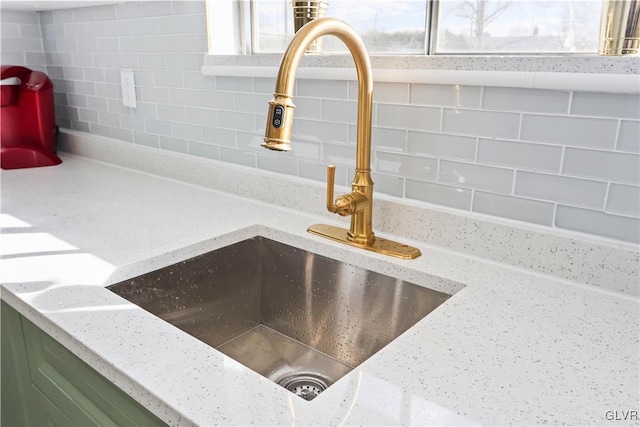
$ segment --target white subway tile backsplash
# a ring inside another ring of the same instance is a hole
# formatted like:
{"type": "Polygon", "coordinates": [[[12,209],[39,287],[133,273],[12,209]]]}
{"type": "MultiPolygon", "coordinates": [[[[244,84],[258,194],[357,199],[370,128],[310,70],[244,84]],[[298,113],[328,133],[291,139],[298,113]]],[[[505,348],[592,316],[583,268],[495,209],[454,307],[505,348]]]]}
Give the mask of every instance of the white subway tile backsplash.
{"type": "MultiPolygon", "coordinates": [[[[294,117],[298,118],[317,119],[322,119],[322,104],[321,100],[316,98],[311,98],[297,97],[293,100],[296,107],[294,114],[294,117]]],[[[266,112],[266,106],[265,109],[266,112]]]]}
{"type": "MultiPolygon", "coordinates": [[[[53,24],[49,25],[43,25],[41,28],[42,37],[45,39],[54,40],[65,37],[65,33],[64,26],[60,24],[53,24]]],[[[7,43],[10,39],[12,37],[18,38],[21,37],[19,30],[16,35],[10,36],[3,36],[3,44],[7,43]]],[[[18,28],[17,24],[13,24],[18,28]]],[[[5,25],[3,22],[3,27],[5,25]]]]}
{"type": "Polygon", "coordinates": [[[146,102],[142,102],[138,99],[137,108],[131,111],[135,111],[135,115],[139,117],[150,118],[157,118],[157,111],[156,104],[146,102]]]}
{"type": "MultiPolygon", "coordinates": [[[[296,140],[292,142],[292,148],[288,155],[301,159],[316,161],[321,160],[321,153],[322,151],[320,143],[312,141],[296,140]]],[[[261,133],[259,137],[261,144],[263,139],[263,134],[261,133]]]]}
{"type": "MultiPolygon", "coordinates": [[[[12,48],[10,49],[31,50],[37,50],[39,41],[35,39],[17,39],[12,40],[8,40],[13,43],[6,45],[3,42],[3,49],[12,48]]],[[[77,52],[76,39],[70,38],[57,38],[56,40],[57,48],[59,52],[77,52]]]]}
{"type": "Polygon", "coordinates": [[[355,163],[355,156],[356,152],[355,147],[329,144],[324,144],[323,147],[322,159],[323,163],[343,166],[352,167],[355,163]]]}
{"type": "Polygon", "coordinates": [[[101,6],[97,6],[93,7],[93,14],[94,20],[99,21],[111,21],[116,19],[115,5],[103,5],[101,6]]]}
{"type": "Polygon", "coordinates": [[[136,89],[137,99],[139,102],[158,103],[174,103],[182,105],[185,105],[184,101],[180,98],[176,96],[170,97],[169,89],[165,88],[159,88],[148,86],[138,86],[136,89]]]}
{"type": "MultiPolygon", "coordinates": [[[[0,27],[0,35],[3,40],[7,38],[17,38],[22,37],[19,23],[7,22],[3,21],[0,27]]],[[[45,27],[51,27],[49,26],[42,26],[45,27]]]]}
{"type": "Polygon", "coordinates": [[[557,114],[567,114],[570,97],[570,92],[535,89],[515,88],[485,87],[482,99],[482,107],[490,110],[511,111],[544,113],[557,114]]]}
{"type": "Polygon", "coordinates": [[[82,90],[86,85],[90,85],[90,87],[94,91],[86,91],[91,95],[95,94],[95,89],[93,83],[77,82],[70,81],[66,80],[62,80],[52,79],[52,83],[54,87],[56,92],[61,93],[76,93],[76,87],[82,90]]]}
{"type": "Polygon", "coordinates": [[[603,182],[547,174],[518,171],[516,177],[514,195],[559,202],[572,205],[599,209],[603,209],[607,188],[607,184],[603,182]]]}
{"type": "Polygon", "coordinates": [[[555,225],[561,228],[593,234],[602,236],[636,243],[640,243],[640,219],[610,214],[600,211],[558,205],[557,209],[555,225]]]}
{"type": "Polygon", "coordinates": [[[474,160],[476,149],[476,138],[472,137],[460,136],[435,133],[412,131],[408,132],[407,152],[412,154],[425,155],[435,157],[450,158],[468,160],[474,160]]]}
{"type": "Polygon", "coordinates": [[[98,123],[98,111],[91,109],[78,108],[78,116],[80,121],[94,123],[98,123]]]}
{"type": "Polygon", "coordinates": [[[253,82],[254,88],[254,92],[258,93],[262,93],[266,94],[273,95],[275,88],[275,78],[255,77],[253,82]]]}
{"type": "Polygon", "coordinates": [[[45,54],[42,52],[25,52],[25,63],[29,65],[32,69],[39,71],[46,72],[46,63],[45,54]]]}
{"type": "MultiPolygon", "coordinates": [[[[88,123],[79,121],[71,120],[71,129],[86,132],[90,132],[90,128],[88,123]]],[[[131,138],[128,142],[132,142],[131,138]]]]}
{"type": "Polygon", "coordinates": [[[103,22],[84,22],[85,32],[85,37],[101,37],[106,35],[107,31],[106,22],[102,21],[103,22]]]}
{"type": "Polygon", "coordinates": [[[378,104],[377,109],[377,125],[403,129],[436,131],[440,130],[441,116],[441,108],[388,104],[378,104]]]}
{"type": "MultiPolygon", "coordinates": [[[[373,87],[373,103],[390,103],[407,104],[409,100],[409,83],[374,82],[373,87]]],[[[358,84],[354,81],[349,81],[349,98],[353,100],[357,100],[358,94],[358,84]]]]}
{"type": "Polygon", "coordinates": [[[527,143],[512,141],[480,138],[478,142],[478,154],[477,161],[480,163],[524,169],[555,172],[559,172],[562,155],[562,147],[558,146],[527,143]]]}
{"type": "MultiPolygon", "coordinates": [[[[19,32],[18,37],[26,38],[30,38],[41,39],[42,35],[40,26],[36,24],[23,24],[18,26],[19,32]]],[[[67,28],[73,27],[72,23],[71,25],[67,25],[67,28]]],[[[71,36],[77,36],[76,34],[71,36]]],[[[3,37],[5,37],[4,34],[3,32],[3,37]]],[[[4,23],[2,26],[4,27],[4,23]]]]}
{"type": "Polygon", "coordinates": [[[53,16],[53,22],[59,24],[69,23],[73,22],[73,13],[72,9],[65,9],[61,10],[56,10],[52,12],[53,16]]]}
{"type": "Polygon", "coordinates": [[[171,137],[173,134],[172,128],[172,124],[170,121],[150,119],[145,119],[145,131],[148,133],[155,134],[167,137],[171,137]]]}
{"type": "Polygon", "coordinates": [[[116,69],[106,69],[105,72],[105,83],[109,83],[121,85],[121,75],[120,70],[116,69]]]}
{"type": "Polygon", "coordinates": [[[159,148],[159,136],[150,134],[143,132],[134,132],[133,137],[133,142],[136,144],[142,145],[155,148],[159,148]]]}
{"type": "Polygon", "coordinates": [[[25,63],[25,54],[21,52],[12,52],[0,51],[0,60],[2,63],[17,64],[25,63]]]}
{"type": "Polygon", "coordinates": [[[217,160],[220,159],[220,148],[217,146],[199,142],[189,141],[188,144],[188,152],[193,155],[217,160]]]}
{"type": "Polygon", "coordinates": [[[423,181],[436,181],[437,177],[438,163],[436,159],[406,155],[407,154],[401,154],[377,151],[375,155],[375,164],[374,171],[379,173],[390,174],[423,181]]]}
{"type": "MultiPolygon", "coordinates": [[[[237,148],[244,150],[250,150],[254,151],[259,152],[263,151],[260,146],[264,139],[259,135],[255,133],[243,132],[237,132],[237,148]]],[[[269,153],[272,155],[275,153],[269,153]]]]}
{"type": "Polygon", "coordinates": [[[128,142],[133,142],[133,132],[129,130],[118,128],[111,128],[110,131],[110,137],[116,139],[117,139],[128,142]]]}
{"type": "MultiPolygon", "coordinates": [[[[321,80],[315,80],[299,79],[297,82],[297,94],[301,96],[324,98],[348,99],[348,86],[347,81],[321,80]]],[[[275,85],[272,85],[270,91],[273,92],[275,85]]]]}
{"type": "MultiPolygon", "coordinates": [[[[47,73],[49,78],[52,79],[64,79],[64,67],[58,66],[49,66],[47,69],[47,73]]],[[[81,71],[80,77],[82,80],[83,76],[82,73],[81,71]]]]}
{"type": "Polygon", "coordinates": [[[445,108],[443,115],[443,132],[487,137],[516,139],[518,135],[520,116],[519,114],[509,113],[445,108]]]}
{"type": "Polygon", "coordinates": [[[342,100],[322,99],[322,119],[333,122],[356,124],[357,119],[357,103],[354,101],[342,100]]]}
{"type": "Polygon", "coordinates": [[[202,126],[198,125],[187,124],[177,123],[173,122],[172,125],[172,136],[178,138],[194,141],[203,141],[203,130],[202,126]]]}
{"type": "Polygon", "coordinates": [[[217,128],[215,127],[209,127],[205,126],[203,129],[203,140],[205,143],[212,144],[217,146],[221,146],[236,147],[236,131],[217,128]]]}
{"type": "Polygon", "coordinates": [[[94,123],[89,124],[90,128],[90,132],[94,134],[103,136],[108,137],[112,136],[111,135],[111,128],[106,126],[94,123]]]}
{"type": "Polygon", "coordinates": [[[256,156],[255,152],[250,152],[227,147],[220,147],[220,160],[241,165],[251,167],[256,167],[256,156]]]}
{"type": "Polygon", "coordinates": [[[146,0],[142,2],[142,15],[146,17],[153,16],[164,16],[172,14],[172,7],[171,2],[167,1],[148,1],[146,0]]]}
{"type": "MultiPolygon", "coordinates": [[[[203,76],[200,70],[203,62],[203,58],[202,54],[186,53],[169,53],[166,55],[167,61],[167,69],[171,70],[190,71],[195,71],[201,77],[200,81],[210,80],[211,82],[215,82],[214,78],[203,76]]],[[[215,89],[215,86],[211,86],[210,89],[215,89]]],[[[185,80],[187,79],[187,75],[185,72],[185,80]]],[[[196,88],[200,88],[204,86],[199,86],[196,88]]],[[[192,73],[193,76],[195,73],[192,73]]]]}
{"type": "Polygon", "coordinates": [[[104,69],[100,68],[86,67],[82,69],[83,71],[83,77],[85,81],[94,82],[104,82],[105,78],[105,74],[104,69]]]}
{"type": "Polygon", "coordinates": [[[184,153],[187,154],[189,151],[189,146],[187,141],[179,139],[167,137],[162,135],[159,139],[160,148],[165,150],[184,153]]]}
{"type": "Polygon", "coordinates": [[[426,84],[411,84],[410,104],[432,105],[465,108],[478,108],[480,104],[481,88],[472,86],[448,85],[426,84]]]}
{"type": "Polygon", "coordinates": [[[157,113],[158,119],[167,120],[178,122],[182,122],[186,121],[186,107],[168,104],[157,104],[157,113]]]}
{"type": "Polygon", "coordinates": [[[640,217],[640,187],[636,186],[617,184],[613,183],[610,187],[607,201],[606,210],[609,212],[618,213],[640,217]]]}
{"type": "Polygon", "coordinates": [[[120,126],[121,128],[137,132],[144,132],[145,126],[145,121],[144,117],[138,117],[124,114],[120,114],[120,126]]]}
{"type": "Polygon", "coordinates": [[[155,70],[157,71],[153,71],[153,75],[154,85],[163,87],[180,88],[184,87],[183,73],[178,71],[155,70]]]}
{"type": "Polygon", "coordinates": [[[203,107],[223,109],[231,110],[235,109],[235,94],[231,92],[204,90],[200,90],[200,102],[203,107]]]}
{"type": "Polygon", "coordinates": [[[637,153],[640,153],[640,121],[631,121],[621,120],[618,138],[617,149],[621,151],[625,151],[637,153]]]}
{"type": "Polygon", "coordinates": [[[99,114],[99,123],[103,125],[116,128],[119,127],[119,116],[118,114],[112,113],[105,111],[99,111],[98,116],[99,114]]]}
{"type": "MultiPolygon", "coordinates": [[[[216,86],[215,78],[208,76],[203,76],[200,71],[183,71],[185,88],[199,89],[203,93],[209,93],[214,90],[215,90],[216,86]]],[[[167,66],[170,70],[172,67],[169,60],[167,66]]],[[[225,92],[219,92],[229,95],[233,95],[233,93],[225,92]]],[[[173,55],[168,55],[168,58],[170,59],[173,55]]],[[[199,66],[195,68],[199,69],[199,66]]]]}
{"type": "MultiPolygon", "coordinates": [[[[195,107],[199,107],[202,105],[201,96],[201,92],[193,89],[188,89],[172,88],[168,90],[170,102],[174,104],[195,107]]],[[[161,100],[156,102],[162,102],[161,100]]]]}
{"type": "Polygon", "coordinates": [[[173,15],[190,14],[194,14],[202,16],[204,15],[206,7],[205,6],[206,3],[204,1],[192,0],[181,0],[179,1],[172,1],[172,11],[173,15]]]}
{"type": "Polygon", "coordinates": [[[92,66],[97,67],[107,68],[111,68],[115,67],[115,58],[114,54],[106,53],[108,54],[104,54],[93,53],[91,56],[91,61],[92,66]]]}
{"type": "Polygon", "coordinates": [[[450,186],[406,179],[405,197],[412,199],[419,200],[443,206],[466,210],[470,210],[471,206],[472,190],[450,186]]]}
{"type": "Polygon", "coordinates": [[[186,122],[210,127],[215,127],[218,123],[218,111],[216,110],[202,108],[186,107],[186,122]]]}
{"type": "Polygon", "coordinates": [[[347,124],[339,123],[330,123],[317,120],[299,119],[295,119],[297,122],[297,126],[298,130],[297,135],[308,140],[314,140],[322,142],[337,143],[346,143],[347,141],[348,133],[347,124]]]}
{"type": "MultiPolygon", "coordinates": [[[[109,22],[109,36],[115,36],[119,37],[124,36],[129,36],[132,34],[131,27],[136,25],[135,23],[133,24],[125,20],[122,21],[116,20],[109,22]]],[[[80,26],[82,28],[84,33],[85,24],[80,26]]],[[[81,35],[84,36],[84,34],[81,35]]]]}
{"type": "Polygon", "coordinates": [[[218,90],[222,90],[242,92],[251,92],[253,88],[253,82],[252,78],[248,77],[238,77],[220,76],[216,76],[217,88],[218,90]]]}
{"type": "MultiPolygon", "coordinates": [[[[141,18],[143,15],[142,5],[143,6],[142,2],[129,2],[127,3],[120,3],[116,4],[116,15],[119,20],[135,18],[141,18]]],[[[75,9],[78,10],[84,10],[82,9],[75,9]]]]}
{"type": "Polygon", "coordinates": [[[571,114],[588,116],[601,117],[623,118],[640,120],[640,95],[636,94],[609,94],[585,92],[575,92],[573,96],[571,108],[571,114]]]}
{"type": "Polygon", "coordinates": [[[187,15],[177,16],[173,15],[173,16],[162,17],[158,19],[158,29],[161,34],[186,34],[193,33],[206,34],[206,20],[204,16],[200,15],[187,15]]]}
{"type": "MultiPolygon", "coordinates": [[[[267,115],[265,114],[255,114],[255,131],[261,133],[265,131],[267,120],[267,115]]],[[[292,134],[296,135],[297,131],[297,123],[294,119],[294,122],[292,126],[292,134]]]]}
{"type": "MultiPolygon", "coordinates": [[[[158,23],[157,19],[149,18],[147,19],[136,19],[131,27],[131,35],[136,36],[156,35],[159,34],[158,23]]],[[[136,38],[136,43],[142,42],[142,46],[144,46],[144,38],[136,38]]],[[[125,43],[129,43],[133,38],[127,38],[125,43]]]]}
{"type": "Polygon", "coordinates": [[[73,21],[77,23],[87,22],[94,21],[94,7],[84,7],[82,8],[76,8],[71,10],[72,14],[73,21]]]}
{"type": "Polygon", "coordinates": [[[565,154],[562,172],[567,175],[594,178],[621,183],[640,184],[640,156],[635,154],[621,153],[597,150],[586,150],[574,148],[567,148],[565,154]]]}
{"type": "Polygon", "coordinates": [[[405,130],[377,127],[373,127],[371,131],[371,140],[372,148],[390,151],[406,152],[407,143],[407,133],[405,130]]]}
{"type": "MultiPolygon", "coordinates": [[[[311,162],[300,160],[298,162],[298,173],[300,177],[313,180],[315,181],[326,182],[327,178],[327,166],[323,163],[311,162]]],[[[346,175],[347,171],[347,167],[336,167],[335,178],[335,184],[338,186],[346,186],[347,182],[346,175]]]]}
{"type": "Polygon", "coordinates": [[[522,121],[521,140],[591,148],[614,148],[618,124],[615,120],[607,119],[602,119],[525,114],[522,121]]]}
{"type": "Polygon", "coordinates": [[[268,102],[271,100],[272,96],[264,94],[236,93],[235,96],[235,101],[236,109],[243,112],[264,113],[268,110],[268,102]]]}
{"type": "Polygon", "coordinates": [[[513,185],[514,174],[514,170],[451,161],[441,160],[440,165],[438,182],[450,185],[485,190],[502,193],[510,193],[513,185]]]}
{"type": "MultiPolygon", "coordinates": [[[[120,99],[107,99],[108,112],[111,112],[128,115],[131,114],[131,110],[129,107],[125,107],[120,99]]],[[[76,105],[82,107],[83,105],[80,105],[82,101],[78,101],[76,105]]],[[[73,95],[79,97],[80,100],[84,96],[78,95],[73,95]]],[[[85,105],[86,107],[86,100],[85,105]]]]}
{"type": "Polygon", "coordinates": [[[97,39],[97,53],[110,53],[119,52],[119,42],[118,38],[112,37],[102,37],[97,39]]]}
{"type": "Polygon", "coordinates": [[[253,114],[221,110],[218,113],[218,124],[220,128],[252,132],[255,128],[255,119],[253,114]]]}
{"type": "Polygon", "coordinates": [[[127,54],[123,53],[123,54],[114,55],[114,67],[117,68],[135,69],[139,68],[138,55],[134,54],[127,54]]]}
{"type": "Polygon", "coordinates": [[[549,226],[551,226],[553,221],[554,209],[553,203],[544,202],[503,195],[493,194],[476,191],[474,195],[472,211],[510,219],[511,219],[549,226]]]}
{"type": "MultiPolygon", "coordinates": [[[[404,191],[404,178],[395,176],[383,175],[385,174],[372,173],[372,179],[374,183],[374,188],[376,193],[382,193],[393,196],[398,197],[403,197],[404,191]]],[[[351,173],[352,169],[348,172],[351,173]]]]}
{"type": "MultiPolygon", "coordinates": [[[[76,107],[81,107],[86,108],[87,105],[86,96],[82,95],[72,94],[67,94],[67,97],[69,105],[76,107]]],[[[114,112],[110,109],[109,107],[109,111],[114,112]]]]}
{"type": "Polygon", "coordinates": [[[266,155],[257,154],[257,167],[260,169],[268,170],[273,172],[284,173],[291,175],[297,175],[298,165],[295,159],[286,157],[281,155],[278,156],[274,155],[266,155]]]}

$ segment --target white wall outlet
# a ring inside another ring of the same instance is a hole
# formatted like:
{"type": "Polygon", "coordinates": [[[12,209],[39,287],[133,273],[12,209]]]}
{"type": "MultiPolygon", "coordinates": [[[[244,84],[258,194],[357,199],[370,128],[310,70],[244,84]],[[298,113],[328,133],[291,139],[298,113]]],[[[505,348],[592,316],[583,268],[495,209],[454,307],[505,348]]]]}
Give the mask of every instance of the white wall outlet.
{"type": "Polygon", "coordinates": [[[121,69],[121,80],[122,102],[125,107],[137,108],[137,105],[135,89],[134,73],[133,70],[125,69],[121,69]]]}

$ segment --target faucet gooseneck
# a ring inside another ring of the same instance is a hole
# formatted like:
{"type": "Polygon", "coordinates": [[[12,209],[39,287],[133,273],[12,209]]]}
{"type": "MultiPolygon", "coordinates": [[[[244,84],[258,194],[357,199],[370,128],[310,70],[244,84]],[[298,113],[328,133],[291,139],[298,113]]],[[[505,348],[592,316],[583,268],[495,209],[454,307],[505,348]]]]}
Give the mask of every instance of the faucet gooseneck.
{"type": "Polygon", "coordinates": [[[333,200],[333,191],[335,170],[334,166],[328,166],[327,209],[342,216],[351,216],[351,225],[349,231],[326,225],[314,225],[309,228],[309,232],[358,247],[403,258],[414,258],[420,255],[420,250],[405,245],[376,237],[372,230],[373,184],[370,172],[373,83],[370,61],[362,40],[350,26],[338,19],[326,17],[314,20],[303,26],[294,36],[283,56],[277,76],[274,97],[270,102],[263,147],[279,151],[291,151],[290,138],[294,112],[293,93],[296,72],[301,59],[309,45],[320,36],[333,35],[342,40],[349,50],[354,60],[357,72],[358,82],[356,169],[351,193],[339,197],[333,200]]]}

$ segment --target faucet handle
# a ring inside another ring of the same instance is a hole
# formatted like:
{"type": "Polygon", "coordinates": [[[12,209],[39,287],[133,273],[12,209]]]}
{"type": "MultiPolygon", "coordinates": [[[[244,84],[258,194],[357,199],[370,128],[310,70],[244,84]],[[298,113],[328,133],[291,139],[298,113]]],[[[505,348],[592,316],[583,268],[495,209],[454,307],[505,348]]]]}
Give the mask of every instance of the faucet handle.
{"type": "Polygon", "coordinates": [[[326,205],[328,210],[333,213],[336,213],[337,210],[334,204],[334,194],[335,172],[336,169],[334,165],[327,165],[327,182],[326,201],[326,205]]]}
{"type": "Polygon", "coordinates": [[[326,203],[328,211],[344,216],[351,215],[356,212],[356,202],[352,195],[346,195],[340,196],[334,201],[335,165],[328,165],[327,170],[327,194],[326,203]]]}

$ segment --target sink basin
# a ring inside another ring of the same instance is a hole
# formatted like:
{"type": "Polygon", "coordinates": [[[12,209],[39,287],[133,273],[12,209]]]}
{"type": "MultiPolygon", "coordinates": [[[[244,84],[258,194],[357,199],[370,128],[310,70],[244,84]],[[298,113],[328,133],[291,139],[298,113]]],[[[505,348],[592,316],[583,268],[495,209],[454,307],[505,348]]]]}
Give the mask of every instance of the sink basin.
{"type": "Polygon", "coordinates": [[[262,237],[255,237],[110,286],[110,290],[170,323],[305,399],[311,400],[340,378],[377,352],[444,302],[450,295],[357,267],[262,237]]]}

